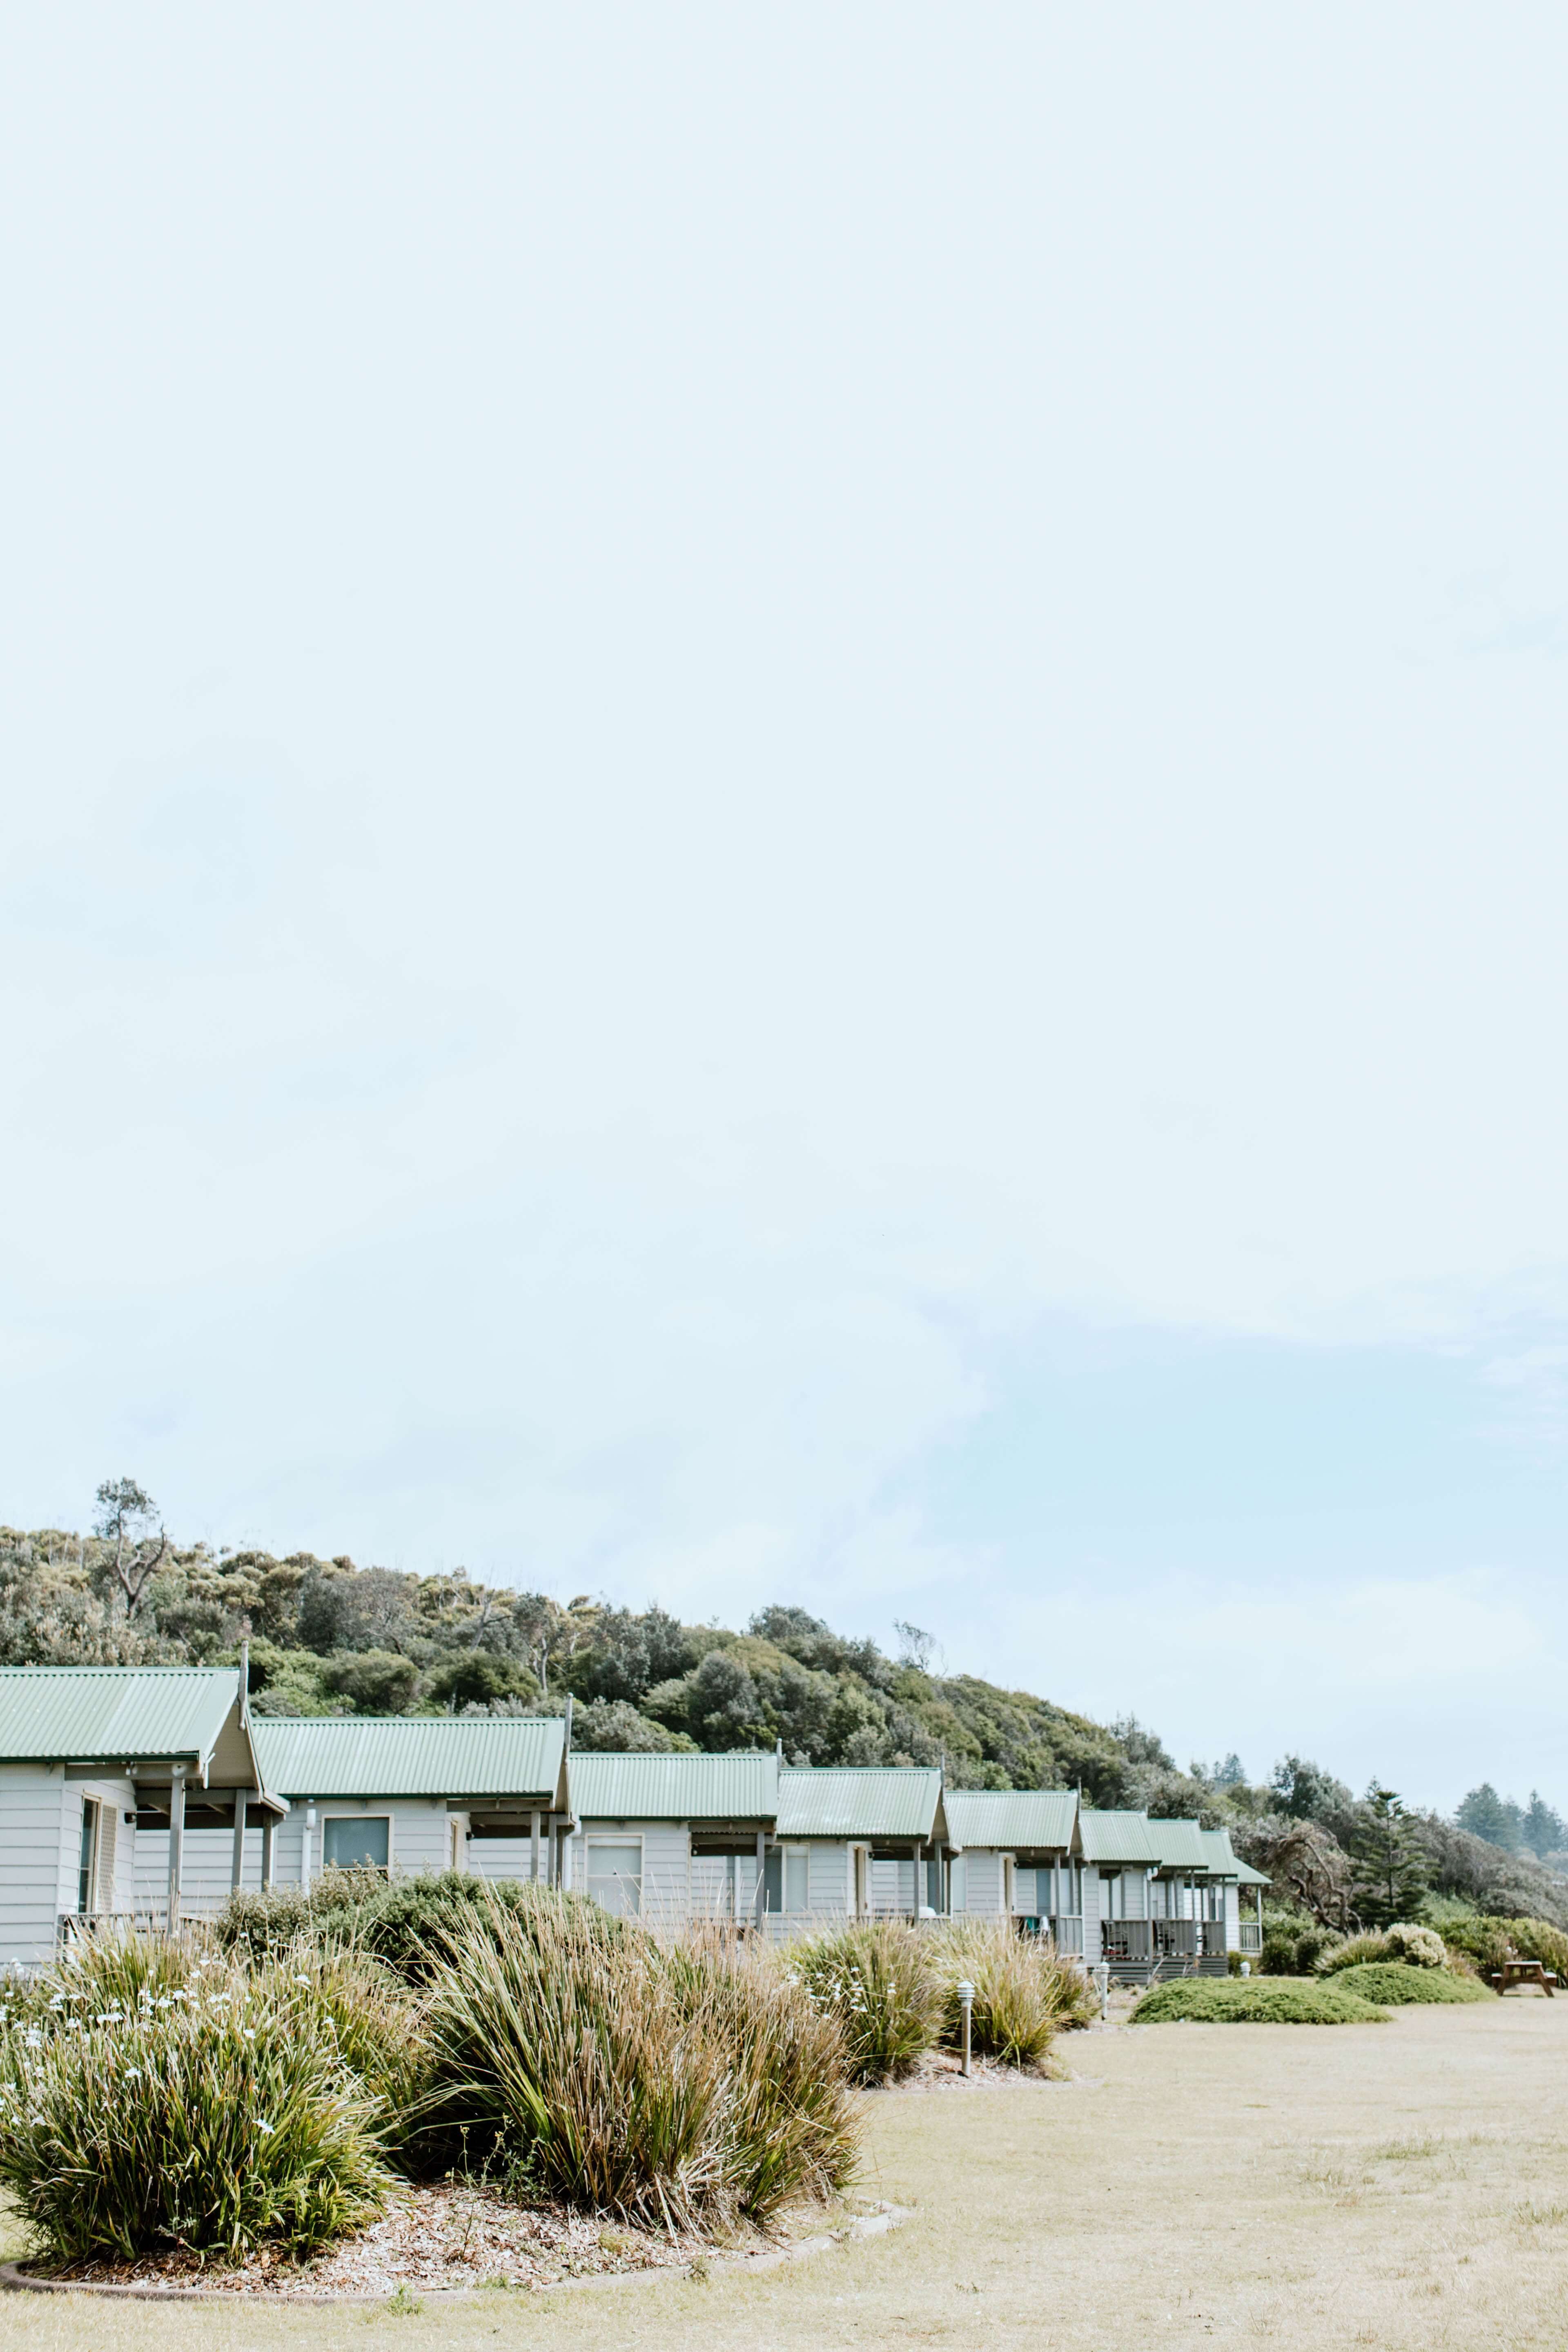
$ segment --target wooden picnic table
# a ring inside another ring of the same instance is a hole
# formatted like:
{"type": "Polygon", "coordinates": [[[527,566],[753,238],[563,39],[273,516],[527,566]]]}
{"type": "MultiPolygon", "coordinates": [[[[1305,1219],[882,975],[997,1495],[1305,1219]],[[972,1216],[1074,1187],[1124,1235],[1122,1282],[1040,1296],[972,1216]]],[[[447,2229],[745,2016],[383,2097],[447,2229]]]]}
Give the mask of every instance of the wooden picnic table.
{"type": "Polygon", "coordinates": [[[1512,1986],[1524,1984],[1538,1985],[1549,1998],[1553,1997],[1554,1978],[1539,1960],[1510,1960],[1503,1964],[1500,1969],[1490,1972],[1489,1980],[1500,1996],[1512,1986]]]}

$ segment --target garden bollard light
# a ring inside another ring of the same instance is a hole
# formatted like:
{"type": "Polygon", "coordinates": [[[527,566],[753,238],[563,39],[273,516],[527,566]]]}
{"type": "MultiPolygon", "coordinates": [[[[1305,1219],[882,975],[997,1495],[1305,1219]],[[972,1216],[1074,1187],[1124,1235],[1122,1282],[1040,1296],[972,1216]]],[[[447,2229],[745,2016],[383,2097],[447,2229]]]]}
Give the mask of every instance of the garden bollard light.
{"type": "Polygon", "coordinates": [[[1109,1990],[1110,1975],[1110,1962],[1102,1961],[1095,1965],[1093,1974],[1100,2000],[1101,2021],[1107,2021],[1109,2014],[1109,1990]]]}
{"type": "Polygon", "coordinates": [[[961,2074],[964,2076],[970,2075],[971,2066],[972,2007],[974,1996],[974,1986],[966,1979],[960,1981],[956,1989],[962,2013],[961,2074]]]}

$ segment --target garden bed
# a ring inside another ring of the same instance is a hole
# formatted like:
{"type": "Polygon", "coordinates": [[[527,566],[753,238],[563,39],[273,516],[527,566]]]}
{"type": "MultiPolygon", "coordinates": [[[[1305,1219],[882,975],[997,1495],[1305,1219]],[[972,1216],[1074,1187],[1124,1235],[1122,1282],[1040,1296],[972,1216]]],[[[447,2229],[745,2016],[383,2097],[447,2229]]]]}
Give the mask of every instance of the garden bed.
{"type": "Polygon", "coordinates": [[[807,2225],[798,2235],[785,2223],[768,2232],[744,2228],[722,2242],[626,2224],[554,2205],[523,2207],[475,2188],[447,2184],[411,2190],[387,2216],[299,2267],[259,2254],[231,2267],[177,2252],[125,2263],[94,2262],[56,2267],[16,2265],[3,2284],[37,2288],[271,2299],[374,2301],[484,2289],[541,2291],[594,2279],[665,2272],[704,2274],[711,2267],[773,2262],[835,2236],[861,2235],[889,2225],[889,2212],[833,2216],[825,2231],[819,2210],[799,2217],[807,2225]]]}

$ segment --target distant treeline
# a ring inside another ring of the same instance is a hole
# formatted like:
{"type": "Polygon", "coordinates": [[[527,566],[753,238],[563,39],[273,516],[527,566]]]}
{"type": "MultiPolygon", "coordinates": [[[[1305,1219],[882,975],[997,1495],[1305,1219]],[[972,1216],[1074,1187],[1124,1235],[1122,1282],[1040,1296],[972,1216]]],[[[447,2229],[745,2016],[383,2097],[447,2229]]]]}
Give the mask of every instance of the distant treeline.
{"type": "Polygon", "coordinates": [[[1080,1787],[1088,1802],[1229,1826],[1235,1844],[1309,1908],[1369,1917],[1394,1896],[1416,1904],[1423,1889],[1568,1924],[1568,1883],[1542,1863],[1563,1847],[1563,1825],[1537,1797],[1521,1811],[1484,1786],[1467,1800],[1458,1824],[1407,1811],[1387,1789],[1361,1797],[1308,1759],[1286,1757],[1264,1784],[1250,1784],[1237,1757],[1182,1770],[1156,1736],[1131,1717],[1102,1726],[1034,1695],[932,1670],[931,1638],[906,1624],[894,1656],[786,1603],[759,1611],[743,1631],[685,1623],[658,1606],[636,1611],[479,1584],[460,1569],[430,1577],[334,1559],[180,1546],[157,1528],[154,1506],[133,1480],[105,1482],[92,1533],[0,1528],[0,1664],[235,1663],[247,1640],[253,1707],[275,1715],[560,1712],[573,1696],[574,1743],[586,1748],[651,1750],[773,1747],[796,1764],[941,1764],[953,1787],[1080,1787]],[[1389,1821],[1400,1856],[1386,1867],[1389,1821]]]}

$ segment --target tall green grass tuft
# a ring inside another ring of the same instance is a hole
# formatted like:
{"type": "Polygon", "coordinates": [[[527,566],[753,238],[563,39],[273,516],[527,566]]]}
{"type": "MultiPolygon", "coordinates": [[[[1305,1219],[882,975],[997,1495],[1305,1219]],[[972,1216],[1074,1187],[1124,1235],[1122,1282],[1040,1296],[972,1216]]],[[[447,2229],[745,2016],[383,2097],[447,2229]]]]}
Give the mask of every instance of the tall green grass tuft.
{"type": "Polygon", "coordinates": [[[722,2225],[740,2213],[762,2218],[790,2196],[841,2186],[854,2165],[856,2120],[842,2093],[839,2038],[792,1989],[710,1949],[666,1950],[637,1926],[541,1889],[518,1905],[489,1904],[445,1932],[443,1962],[429,1985],[427,2017],[437,2084],[427,2105],[432,2121],[496,2134],[517,2184],[634,2220],[702,2230],[722,2225]]]}
{"type": "Polygon", "coordinates": [[[856,1923],[794,1944],[787,1952],[789,1969],[814,2001],[838,2021],[852,2080],[876,2085],[908,2074],[941,2038],[947,1990],[931,1939],[896,1919],[856,1923]]]}
{"type": "Polygon", "coordinates": [[[737,1947],[732,1937],[698,1930],[665,1952],[664,1964],[671,1996],[701,2032],[731,2052],[722,2126],[731,2150],[730,2168],[740,2211],[763,2221],[785,2202],[805,2196],[824,2200],[847,2186],[858,2162],[860,2126],[849,2092],[842,2032],[837,2019],[820,2011],[782,1970],[769,1948],[737,1947]]]}
{"type": "Polygon", "coordinates": [[[956,1987],[963,1979],[973,1982],[972,2043],[976,2052],[1018,2067],[1037,2069],[1045,2061],[1056,2034],[1067,2027],[1088,2023],[1094,2007],[1083,1973],[1058,1956],[1049,1939],[1020,1936],[1006,1918],[964,1920],[958,1917],[927,1936],[944,1990],[943,2039],[951,2048],[959,2046],[962,2013],[956,1987]]]}
{"type": "Polygon", "coordinates": [[[0,2057],[0,2178],[58,2262],[185,2250],[207,2260],[234,2261],[265,2246],[293,2261],[383,2212],[396,2186],[381,2148],[386,2088],[371,2089],[343,2051],[337,1997],[300,1970],[276,1964],[257,1973],[126,1940],[98,1945],[53,1973],[46,2011],[8,2032],[0,2057]]]}

